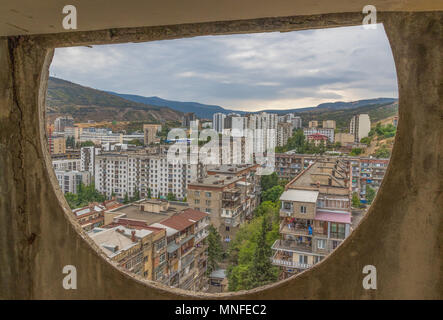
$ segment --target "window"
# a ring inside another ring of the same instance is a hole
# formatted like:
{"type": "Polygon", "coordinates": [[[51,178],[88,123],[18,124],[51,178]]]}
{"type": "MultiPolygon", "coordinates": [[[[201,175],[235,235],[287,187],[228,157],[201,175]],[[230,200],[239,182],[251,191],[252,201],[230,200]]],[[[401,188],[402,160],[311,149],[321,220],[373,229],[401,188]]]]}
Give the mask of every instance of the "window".
{"type": "Polygon", "coordinates": [[[206,208],[205,211],[207,213],[211,213],[211,209],[210,208],[206,208]]]}
{"type": "Polygon", "coordinates": [[[308,262],[308,256],[304,255],[299,255],[299,263],[302,264],[307,264],[308,262]]]}
{"type": "Polygon", "coordinates": [[[195,191],[194,194],[194,196],[199,197],[200,197],[200,192],[199,191],[195,191]]]}
{"type": "Polygon", "coordinates": [[[321,261],[322,259],[322,257],[320,256],[314,256],[314,264],[315,264],[321,261]]]}
{"type": "Polygon", "coordinates": [[[318,249],[325,249],[326,247],[326,240],[324,239],[318,239],[317,241],[317,245],[318,249]]]}
{"type": "Polygon", "coordinates": [[[196,204],[200,204],[200,200],[199,199],[195,199],[194,202],[196,204]]]}
{"type": "Polygon", "coordinates": [[[207,198],[210,198],[211,196],[211,192],[207,192],[205,193],[207,198]]]}
{"type": "Polygon", "coordinates": [[[226,226],[225,230],[229,232],[230,231],[230,227],[228,226],[226,226]]]}
{"type": "Polygon", "coordinates": [[[292,208],[292,203],[290,202],[283,202],[283,206],[285,210],[291,210],[292,208]]]}
{"type": "Polygon", "coordinates": [[[300,209],[300,213],[304,214],[308,211],[307,210],[306,206],[301,206],[300,209]]]}
{"type": "Polygon", "coordinates": [[[164,262],[166,259],[166,254],[164,253],[160,255],[159,262],[160,264],[164,262]]]}
{"type": "Polygon", "coordinates": [[[209,206],[211,205],[211,200],[206,200],[206,205],[209,206]]]}

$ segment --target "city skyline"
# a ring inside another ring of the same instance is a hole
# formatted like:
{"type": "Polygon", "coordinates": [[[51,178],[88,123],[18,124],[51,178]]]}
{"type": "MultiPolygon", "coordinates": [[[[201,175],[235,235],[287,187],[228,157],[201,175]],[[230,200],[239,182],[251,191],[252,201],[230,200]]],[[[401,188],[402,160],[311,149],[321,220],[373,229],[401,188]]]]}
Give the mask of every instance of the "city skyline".
{"type": "Polygon", "coordinates": [[[265,109],[288,109],[310,107],[326,102],[347,101],[384,97],[398,98],[397,78],[391,50],[383,27],[380,23],[376,29],[365,30],[360,26],[278,33],[265,33],[219,36],[210,36],[132,44],[105,46],[61,48],[57,49],[51,68],[51,75],[101,90],[146,96],[158,96],[164,99],[180,101],[190,101],[221,106],[228,109],[254,112],[265,109]],[[84,66],[85,59],[91,62],[84,66]]]}

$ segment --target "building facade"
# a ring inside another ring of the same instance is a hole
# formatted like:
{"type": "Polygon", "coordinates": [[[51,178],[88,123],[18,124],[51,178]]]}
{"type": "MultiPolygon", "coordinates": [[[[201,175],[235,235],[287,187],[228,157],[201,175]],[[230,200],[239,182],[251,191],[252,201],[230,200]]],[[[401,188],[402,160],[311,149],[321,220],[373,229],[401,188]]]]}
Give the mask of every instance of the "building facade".
{"type": "Polygon", "coordinates": [[[360,142],[362,138],[367,137],[371,128],[371,124],[369,115],[367,114],[360,114],[352,117],[350,123],[350,129],[349,133],[354,135],[354,141],[358,143],[359,142],[360,142]]]}
{"type": "Polygon", "coordinates": [[[280,230],[280,239],[276,240],[272,247],[274,254],[272,258],[272,263],[280,268],[281,272],[280,277],[284,278],[309,268],[319,262],[337,247],[351,232],[351,214],[350,210],[351,188],[349,172],[349,165],[339,159],[323,159],[312,164],[289,183],[280,199],[281,203],[280,216],[281,221],[280,230]]]}

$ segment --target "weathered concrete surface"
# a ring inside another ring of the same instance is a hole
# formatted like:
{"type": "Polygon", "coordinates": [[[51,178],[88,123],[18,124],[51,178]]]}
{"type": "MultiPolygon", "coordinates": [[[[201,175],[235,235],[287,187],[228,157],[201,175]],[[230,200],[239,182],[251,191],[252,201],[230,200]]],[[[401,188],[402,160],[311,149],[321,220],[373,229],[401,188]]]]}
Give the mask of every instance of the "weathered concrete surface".
{"type": "Polygon", "coordinates": [[[145,26],[151,26],[222,21],[242,20],[269,17],[281,17],[293,15],[313,15],[346,12],[361,13],[364,6],[370,4],[375,6],[379,12],[396,11],[426,11],[443,10],[443,4],[441,0],[373,0],[369,2],[365,0],[278,0],[267,1],[247,0],[166,0],[78,0],[67,2],[60,0],[47,0],[43,1],[25,0],[2,0],[2,10],[0,10],[0,36],[9,36],[39,34],[58,33],[66,32],[62,26],[63,15],[62,8],[68,4],[75,5],[78,17],[78,31],[84,31],[99,30],[111,28],[131,28],[145,26]]]}
{"type": "MultiPolygon", "coordinates": [[[[181,291],[173,291],[157,284],[148,284],[115,268],[111,263],[104,260],[80,229],[72,224],[72,218],[62,194],[52,186],[57,184],[46,149],[43,124],[44,114],[44,94],[53,47],[62,46],[178,38],[198,35],[302,29],[360,24],[362,15],[350,13],[306,17],[272,18],[253,20],[100,31],[40,36],[0,39],[0,198],[0,298],[37,299],[158,299],[189,298],[188,293],[181,291]],[[78,274],[78,290],[64,290],[62,286],[62,270],[65,265],[76,265],[78,274]]],[[[385,12],[377,16],[383,22],[392,47],[398,75],[400,102],[400,120],[391,162],[377,199],[357,230],[326,260],[295,278],[248,292],[218,295],[199,295],[193,297],[268,299],[378,299],[414,298],[441,299],[443,290],[442,275],[442,209],[443,205],[442,190],[443,109],[441,104],[442,90],[442,12],[416,13],[385,12]],[[378,278],[378,289],[367,291],[362,288],[362,268],[368,264],[376,265],[378,278]]]]}

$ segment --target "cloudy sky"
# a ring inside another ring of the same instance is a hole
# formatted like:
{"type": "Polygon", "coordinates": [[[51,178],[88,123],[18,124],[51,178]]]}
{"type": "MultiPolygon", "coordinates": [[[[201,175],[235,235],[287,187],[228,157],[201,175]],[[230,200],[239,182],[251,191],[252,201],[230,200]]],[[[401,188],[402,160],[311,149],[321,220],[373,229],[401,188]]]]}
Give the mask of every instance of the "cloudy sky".
{"type": "Polygon", "coordinates": [[[185,39],[157,41],[145,43],[64,48],[57,49],[51,68],[51,75],[93,88],[143,96],[158,96],[168,100],[189,101],[218,105],[231,109],[254,111],[268,108],[287,109],[314,106],[322,102],[345,101],[383,97],[398,97],[397,79],[391,50],[382,24],[375,29],[366,30],[361,26],[291,32],[219,36],[208,36],[185,39]]]}

